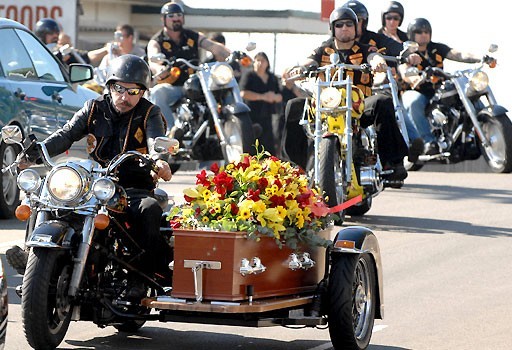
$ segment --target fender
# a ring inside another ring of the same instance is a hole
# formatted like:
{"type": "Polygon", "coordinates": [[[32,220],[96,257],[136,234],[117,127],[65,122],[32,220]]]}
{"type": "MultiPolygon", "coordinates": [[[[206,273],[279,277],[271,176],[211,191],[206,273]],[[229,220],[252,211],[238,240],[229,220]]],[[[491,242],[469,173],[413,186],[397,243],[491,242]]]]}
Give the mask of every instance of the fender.
{"type": "Polygon", "coordinates": [[[377,284],[379,296],[376,311],[376,318],[384,318],[383,280],[382,263],[379,244],[377,238],[371,230],[365,227],[359,226],[350,226],[339,230],[333,243],[333,248],[330,254],[357,254],[368,253],[373,257],[377,274],[377,284]]]}
{"type": "Polygon", "coordinates": [[[235,102],[234,104],[230,104],[223,106],[223,112],[230,113],[228,114],[236,115],[242,113],[247,113],[251,111],[249,107],[245,103],[239,102],[235,102]]]}
{"type": "Polygon", "coordinates": [[[44,222],[34,229],[29,239],[26,243],[26,246],[31,247],[35,247],[67,249],[71,248],[70,242],[72,237],[75,233],[75,231],[67,222],[54,220],[44,222]]]}
{"type": "Polygon", "coordinates": [[[478,117],[490,115],[494,117],[498,115],[506,114],[505,113],[509,111],[504,107],[500,105],[493,105],[483,109],[478,112],[478,117]]]}

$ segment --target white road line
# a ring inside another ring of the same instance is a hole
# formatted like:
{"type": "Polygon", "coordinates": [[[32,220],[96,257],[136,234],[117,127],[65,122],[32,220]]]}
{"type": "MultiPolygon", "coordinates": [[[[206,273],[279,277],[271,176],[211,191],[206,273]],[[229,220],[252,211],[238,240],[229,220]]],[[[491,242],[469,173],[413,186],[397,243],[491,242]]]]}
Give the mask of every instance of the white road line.
{"type": "Polygon", "coordinates": [[[387,325],[374,325],[372,333],[374,333],[382,330],[388,327],[387,325]]]}

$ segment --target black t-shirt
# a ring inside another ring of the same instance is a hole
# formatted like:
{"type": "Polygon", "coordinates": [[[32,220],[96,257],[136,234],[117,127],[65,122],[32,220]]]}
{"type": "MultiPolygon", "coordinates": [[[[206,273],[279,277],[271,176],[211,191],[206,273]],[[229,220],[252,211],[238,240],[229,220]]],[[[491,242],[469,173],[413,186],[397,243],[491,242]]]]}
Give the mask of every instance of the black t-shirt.
{"type": "MultiPolygon", "coordinates": [[[[450,47],[442,43],[430,42],[427,46],[427,50],[417,52],[422,55],[422,60],[420,64],[416,66],[420,71],[430,66],[433,67],[444,68],[443,62],[447,55],[451,49],[450,47]]],[[[435,85],[429,82],[425,82],[416,89],[426,95],[430,97],[434,95],[435,85]]]]}
{"type": "MultiPolygon", "coordinates": [[[[261,94],[271,91],[276,93],[280,93],[278,81],[274,74],[270,73],[266,83],[259,77],[255,71],[246,71],[242,76],[239,84],[240,90],[246,90],[261,94]]],[[[277,112],[275,104],[264,102],[266,101],[246,101],[251,110],[251,116],[254,121],[277,112]]]]}

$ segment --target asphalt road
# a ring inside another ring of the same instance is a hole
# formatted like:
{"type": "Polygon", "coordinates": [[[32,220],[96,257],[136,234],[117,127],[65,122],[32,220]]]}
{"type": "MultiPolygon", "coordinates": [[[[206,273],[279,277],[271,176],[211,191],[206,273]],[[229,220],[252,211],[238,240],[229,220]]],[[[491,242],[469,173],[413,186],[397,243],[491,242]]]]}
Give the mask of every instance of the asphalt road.
{"type": "MultiPolygon", "coordinates": [[[[369,350],[427,349],[512,349],[512,273],[510,260],[512,256],[512,175],[477,173],[421,171],[412,173],[401,190],[387,189],[374,200],[372,210],[361,218],[347,218],[346,225],[364,225],[376,232],[381,248],[384,276],[385,319],[376,321],[369,350]]],[[[318,350],[331,349],[328,331],[316,329],[257,328],[226,327],[207,325],[150,322],[136,335],[118,334],[112,326],[101,330],[91,323],[80,322],[72,324],[60,349],[210,349],[271,349],[318,350]]],[[[9,320],[6,350],[28,349],[23,333],[20,315],[19,299],[12,289],[21,282],[21,277],[8,267],[7,274],[9,286],[9,320]]],[[[23,226],[13,220],[0,222],[0,250],[23,237],[23,226]]],[[[192,173],[178,172],[170,183],[163,186],[180,201],[182,189],[194,183],[192,173]]]]}

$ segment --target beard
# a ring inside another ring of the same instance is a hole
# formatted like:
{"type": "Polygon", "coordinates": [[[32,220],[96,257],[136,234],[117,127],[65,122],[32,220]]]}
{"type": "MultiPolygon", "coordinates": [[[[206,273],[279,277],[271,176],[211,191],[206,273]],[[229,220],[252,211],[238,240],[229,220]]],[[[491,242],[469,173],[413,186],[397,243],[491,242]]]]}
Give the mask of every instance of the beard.
{"type": "Polygon", "coordinates": [[[182,31],[183,27],[183,24],[180,22],[174,22],[171,27],[172,31],[173,31],[177,32],[182,31]]]}
{"type": "Polygon", "coordinates": [[[348,34],[346,35],[341,35],[340,37],[336,37],[336,39],[342,43],[349,43],[355,40],[356,38],[356,36],[354,35],[348,34]]]}

